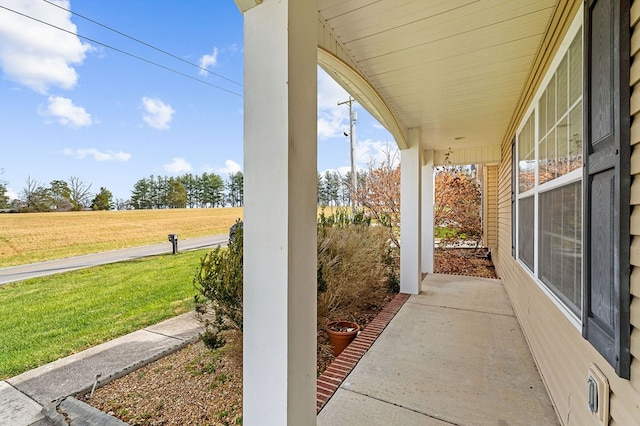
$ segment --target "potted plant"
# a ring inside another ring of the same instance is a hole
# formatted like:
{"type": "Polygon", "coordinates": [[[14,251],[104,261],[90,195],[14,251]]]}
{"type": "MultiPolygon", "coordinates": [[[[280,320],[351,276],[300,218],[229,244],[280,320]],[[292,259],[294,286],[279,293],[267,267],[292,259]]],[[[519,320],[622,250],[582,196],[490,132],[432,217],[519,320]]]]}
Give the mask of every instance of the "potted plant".
{"type": "Polygon", "coordinates": [[[335,321],[327,324],[326,328],[333,351],[333,354],[337,357],[351,342],[357,335],[361,327],[357,323],[348,321],[335,321]]]}

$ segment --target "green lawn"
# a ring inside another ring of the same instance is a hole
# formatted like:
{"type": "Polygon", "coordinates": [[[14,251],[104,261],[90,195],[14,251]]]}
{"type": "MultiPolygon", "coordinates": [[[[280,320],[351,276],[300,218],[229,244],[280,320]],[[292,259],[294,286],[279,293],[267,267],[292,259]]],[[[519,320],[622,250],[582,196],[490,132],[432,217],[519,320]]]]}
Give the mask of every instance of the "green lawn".
{"type": "Polygon", "coordinates": [[[192,310],[195,291],[192,285],[192,279],[205,249],[176,255],[165,255],[112,264],[9,284],[0,287],[0,381],[28,370],[185,312],[192,310]]]}

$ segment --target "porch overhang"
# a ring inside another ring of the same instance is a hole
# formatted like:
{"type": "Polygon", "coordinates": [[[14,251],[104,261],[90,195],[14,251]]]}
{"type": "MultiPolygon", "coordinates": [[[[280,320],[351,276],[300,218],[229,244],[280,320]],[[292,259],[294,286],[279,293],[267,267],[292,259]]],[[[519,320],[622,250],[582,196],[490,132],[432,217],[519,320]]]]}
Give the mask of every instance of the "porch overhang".
{"type": "Polygon", "coordinates": [[[431,1],[399,0],[318,0],[314,3],[295,0],[236,0],[245,17],[245,260],[244,407],[246,424],[314,424],[313,373],[316,283],[315,246],[317,205],[316,188],[316,72],[318,63],[392,133],[401,152],[402,165],[401,185],[402,211],[401,292],[418,294],[421,272],[430,272],[428,248],[433,248],[433,166],[448,162],[454,164],[494,164],[500,161],[500,148],[524,113],[539,82],[554,38],[560,37],[557,27],[577,3],[564,0],[507,1],[503,0],[445,0],[431,1]],[[263,337],[271,330],[278,330],[278,345],[266,341],[263,337]],[[280,210],[271,209],[275,200],[280,210]]]}

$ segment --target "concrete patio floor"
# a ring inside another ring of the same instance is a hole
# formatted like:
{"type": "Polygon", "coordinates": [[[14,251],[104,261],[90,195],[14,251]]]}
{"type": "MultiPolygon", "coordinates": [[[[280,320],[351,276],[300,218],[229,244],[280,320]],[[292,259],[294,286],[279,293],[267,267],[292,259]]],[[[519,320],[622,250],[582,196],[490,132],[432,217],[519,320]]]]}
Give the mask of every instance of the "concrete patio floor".
{"type": "Polygon", "coordinates": [[[430,274],[423,280],[421,293],[410,297],[318,415],[317,425],[558,425],[559,422],[504,289],[499,280],[435,274],[430,274]]]}

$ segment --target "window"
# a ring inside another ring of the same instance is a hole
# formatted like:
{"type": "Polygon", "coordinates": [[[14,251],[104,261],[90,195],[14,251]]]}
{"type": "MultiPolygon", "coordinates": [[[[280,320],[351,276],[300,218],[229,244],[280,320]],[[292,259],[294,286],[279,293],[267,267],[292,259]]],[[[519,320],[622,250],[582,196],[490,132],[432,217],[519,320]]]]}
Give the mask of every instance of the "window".
{"type": "Polygon", "coordinates": [[[581,230],[582,226],[582,189],[581,182],[576,182],[540,194],[539,225],[540,230],[539,243],[539,279],[549,287],[576,316],[580,315],[582,280],[581,266],[582,242],[581,230]]]}
{"type": "Polygon", "coordinates": [[[613,366],[620,377],[629,379],[631,362],[630,341],[630,119],[630,5],[628,0],[589,0],[575,19],[516,133],[515,150],[513,157],[515,213],[515,257],[575,325],[581,327],[584,338],[613,366]]]}
{"type": "Polygon", "coordinates": [[[576,322],[581,315],[582,295],[582,145],[583,138],[582,121],[583,106],[582,87],[582,29],[580,20],[576,19],[566,38],[516,136],[518,182],[516,199],[517,219],[517,247],[516,256],[553,298],[576,322]]]}

